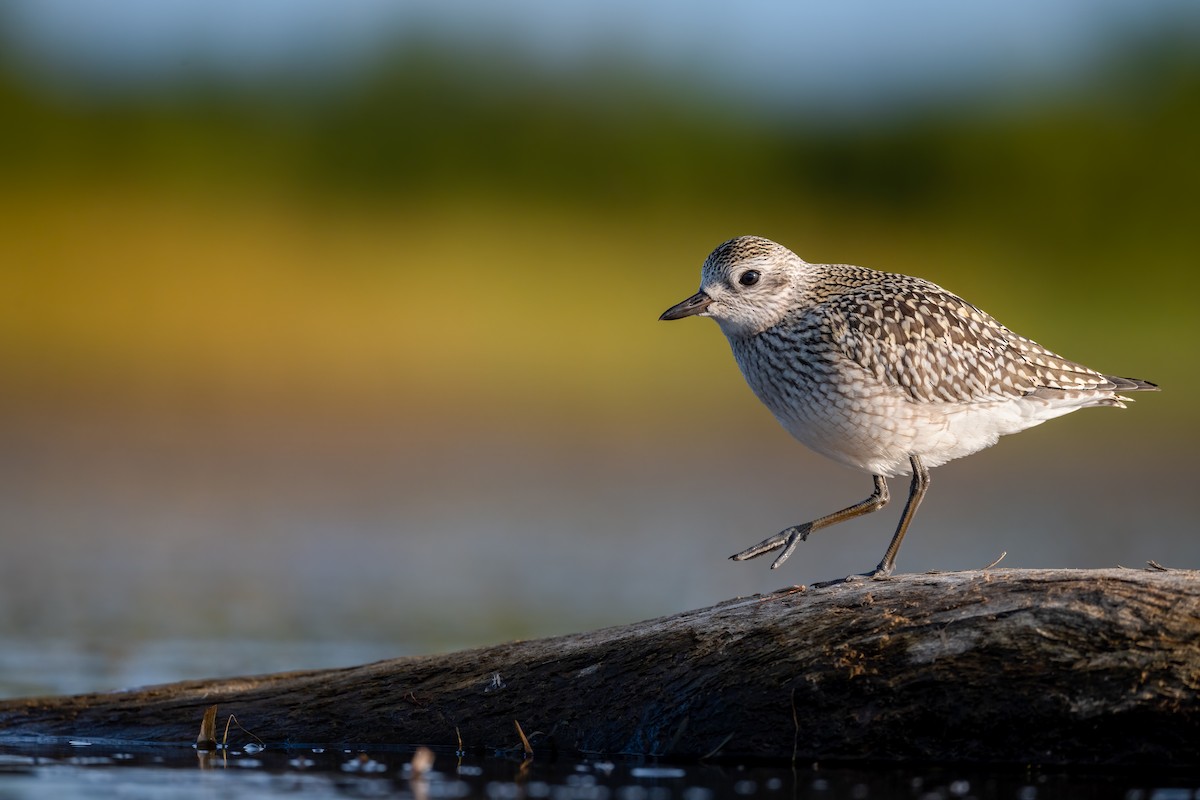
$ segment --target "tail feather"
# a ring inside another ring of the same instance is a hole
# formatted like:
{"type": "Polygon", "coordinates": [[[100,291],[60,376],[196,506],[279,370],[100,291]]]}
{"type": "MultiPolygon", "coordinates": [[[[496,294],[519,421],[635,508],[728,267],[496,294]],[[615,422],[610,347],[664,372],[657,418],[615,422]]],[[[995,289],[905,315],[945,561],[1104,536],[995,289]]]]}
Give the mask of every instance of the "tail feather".
{"type": "Polygon", "coordinates": [[[1132,398],[1117,393],[1120,392],[1160,391],[1158,385],[1144,380],[1102,375],[1106,383],[1076,388],[1039,386],[1025,396],[1056,402],[1073,401],[1077,403],[1076,407],[1095,406],[1107,406],[1125,408],[1125,403],[1135,402],[1132,398]]]}
{"type": "Polygon", "coordinates": [[[1111,387],[1103,387],[1115,392],[1130,391],[1130,392],[1141,391],[1160,391],[1160,387],[1156,384],[1144,380],[1105,375],[1105,379],[1111,384],[1111,387]]]}

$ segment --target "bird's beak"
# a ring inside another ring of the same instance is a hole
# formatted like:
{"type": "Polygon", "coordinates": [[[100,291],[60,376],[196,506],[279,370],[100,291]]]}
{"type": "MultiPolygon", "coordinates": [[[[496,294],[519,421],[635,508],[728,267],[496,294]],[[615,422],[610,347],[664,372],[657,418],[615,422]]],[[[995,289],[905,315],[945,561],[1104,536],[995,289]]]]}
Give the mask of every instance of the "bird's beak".
{"type": "Polygon", "coordinates": [[[668,309],[660,316],[659,320],[674,320],[699,314],[705,310],[714,300],[702,291],[668,309]]]}

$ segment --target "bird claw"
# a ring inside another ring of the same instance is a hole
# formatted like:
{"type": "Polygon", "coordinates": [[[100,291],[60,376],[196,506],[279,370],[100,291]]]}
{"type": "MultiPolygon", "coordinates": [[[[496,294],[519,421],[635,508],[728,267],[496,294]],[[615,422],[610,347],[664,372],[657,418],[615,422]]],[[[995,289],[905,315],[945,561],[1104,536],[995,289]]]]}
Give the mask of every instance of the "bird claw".
{"type": "Polygon", "coordinates": [[[804,524],[790,527],[775,536],[767,538],[760,543],[731,556],[731,560],[742,561],[757,557],[781,548],[785,548],[771,565],[771,569],[777,569],[791,554],[798,542],[806,540],[812,529],[811,523],[804,524]]]}
{"type": "Polygon", "coordinates": [[[785,546],[787,543],[786,538],[781,536],[776,536],[763,540],[762,542],[730,556],[730,560],[742,561],[751,559],[785,546]]]}

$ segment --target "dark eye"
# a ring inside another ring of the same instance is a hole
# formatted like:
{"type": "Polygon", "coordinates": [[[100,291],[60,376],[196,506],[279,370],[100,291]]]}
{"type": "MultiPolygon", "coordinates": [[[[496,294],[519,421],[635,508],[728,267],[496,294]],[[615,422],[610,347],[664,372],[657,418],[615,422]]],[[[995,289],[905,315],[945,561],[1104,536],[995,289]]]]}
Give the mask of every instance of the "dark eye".
{"type": "Polygon", "coordinates": [[[738,282],[743,286],[752,286],[758,283],[761,277],[759,272],[754,270],[748,270],[740,275],[738,282]]]}

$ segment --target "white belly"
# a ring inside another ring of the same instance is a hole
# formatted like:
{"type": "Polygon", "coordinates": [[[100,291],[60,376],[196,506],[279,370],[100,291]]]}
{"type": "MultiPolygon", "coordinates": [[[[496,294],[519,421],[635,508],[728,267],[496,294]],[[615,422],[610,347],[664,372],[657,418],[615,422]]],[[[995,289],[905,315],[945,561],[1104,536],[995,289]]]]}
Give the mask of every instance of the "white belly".
{"type": "Polygon", "coordinates": [[[928,469],[992,446],[1002,436],[1024,430],[1088,404],[1053,405],[1037,398],[1010,398],[974,403],[917,403],[897,393],[878,396],[844,397],[772,410],[783,426],[798,440],[815,451],[842,464],[871,474],[893,477],[911,474],[910,456],[918,454],[928,469]]]}

